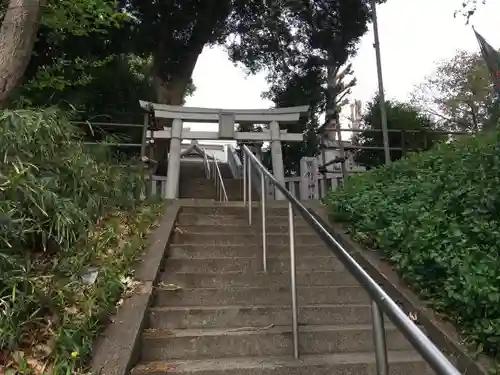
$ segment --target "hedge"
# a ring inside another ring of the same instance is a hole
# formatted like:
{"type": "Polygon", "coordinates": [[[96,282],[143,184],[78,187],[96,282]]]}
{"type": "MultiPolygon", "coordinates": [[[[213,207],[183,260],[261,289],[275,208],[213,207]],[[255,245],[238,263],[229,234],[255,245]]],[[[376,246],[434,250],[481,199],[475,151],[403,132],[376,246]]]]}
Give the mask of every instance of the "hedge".
{"type": "Polygon", "coordinates": [[[437,311],[443,314],[457,326],[466,340],[477,345],[479,350],[494,356],[498,355],[500,344],[500,160],[498,134],[491,132],[440,145],[430,151],[412,155],[388,166],[379,168],[350,178],[345,187],[330,193],[327,198],[332,220],[346,223],[354,239],[380,252],[412,287],[437,311]]]}

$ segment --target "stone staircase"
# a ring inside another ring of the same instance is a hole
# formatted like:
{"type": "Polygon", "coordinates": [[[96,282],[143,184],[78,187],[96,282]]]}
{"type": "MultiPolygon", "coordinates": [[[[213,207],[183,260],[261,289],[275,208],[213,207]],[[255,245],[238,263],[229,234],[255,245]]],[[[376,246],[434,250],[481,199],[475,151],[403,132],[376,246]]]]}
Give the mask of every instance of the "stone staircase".
{"type": "MultiPolygon", "coordinates": [[[[320,239],[301,218],[295,219],[300,343],[300,361],[293,358],[290,280],[290,268],[287,209],[283,205],[271,204],[267,211],[268,247],[268,273],[262,272],[260,224],[260,212],[255,206],[253,226],[247,225],[247,211],[240,202],[211,205],[183,205],[177,220],[177,226],[167,250],[167,258],[156,286],[154,302],[150,308],[141,344],[140,361],[131,371],[132,375],[186,374],[219,375],[305,374],[309,375],[352,374],[361,375],[376,374],[371,318],[370,300],[365,292],[324,245],[320,239]]],[[[388,323],[386,329],[391,374],[421,375],[429,372],[425,364],[402,335],[388,323]]]]}
{"type": "MultiPolygon", "coordinates": [[[[209,199],[217,199],[217,193],[215,184],[213,180],[208,180],[205,176],[205,168],[203,162],[182,162],[181,164],[179,186],[179,198],[186,198],[209,199]]],[[[229,166],[227,163],[220,163],[219,166],[226,190],[229,201],[240,201],[244,198],[242,196],[243,188],[243,181],[240,179],[234,179],[229,166]]]]}

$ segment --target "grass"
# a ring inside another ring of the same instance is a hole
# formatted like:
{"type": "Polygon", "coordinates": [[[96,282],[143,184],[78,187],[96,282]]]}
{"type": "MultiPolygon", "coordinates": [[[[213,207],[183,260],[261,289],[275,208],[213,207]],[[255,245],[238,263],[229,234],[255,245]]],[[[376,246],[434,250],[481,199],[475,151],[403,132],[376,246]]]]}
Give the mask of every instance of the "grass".
{"type": "MultiPolygon", "coordinates": [[[[146,203],[129,212],[116,212],[100,219],[88,237],[77,244],[82,254],[75,254],[69,257],[52,257],[48,259],[40,258],[26,279],[51,302],[43,315],[38,311],[33,311],[33,320],[25,321],[22,327],[11,326],[5,331],[10,333],[12,340],[17,340],[20,346],[8,354],[6,368],[18,374],[72,374],[84,371],[90,354],[93,341],[113,310],[135,287],[131,266],[143,252],[147,237],[162,212],[162,203],[146,203]],[[76,272],[80,277],[71,279],[41,272],[46,266],[48,261],[56,265],[66,273],[76,272]],[[91,267],[99,272],[94,283],[85,282],[80,272],[91,267]]],[[[5,297],[15,303],[18,296],[13,294],[5,297]]],[[[9,312],[15,316],[15,311],[9,312]]],[[[17,304],[11,303],[14,308],[17,304]]]]}
{"type": "Polygon", "coordinates": [[[141,202],[138,193],[144,189],[143,171],[140,163],[131,161],[119,168],[108,148],[101,146],[85,147],[81,140],[82,134],[68,122],[67,116],[56,109],[36,111],[0,111],[0,157],[4,160],[0,167],[0,316],[0,367],[0,374],[72,374],[85,372],[93,340],[115,307],[134,285],[131,265],[141,253],[147,236],[162,210],[160,202],[141,202]],[[95,281],[87,279],[91,271],[98,271],[95,281]]]}

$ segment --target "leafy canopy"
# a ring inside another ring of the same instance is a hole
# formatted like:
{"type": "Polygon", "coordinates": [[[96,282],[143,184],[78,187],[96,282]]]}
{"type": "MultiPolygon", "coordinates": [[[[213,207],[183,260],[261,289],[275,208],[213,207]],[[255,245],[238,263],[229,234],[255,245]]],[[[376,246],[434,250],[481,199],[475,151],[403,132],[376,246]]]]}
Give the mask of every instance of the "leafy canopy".
{"type": "Polygon", "coordinates": [[[426,111],[440,122],[441,126],[454,130],[477,131],[492,122],[496,122],[496,115],[493,111],[495,99],[489,72],[484,61],[480,55],[466,51],[459,51],[452,59],[443,61],[438,64],[435,72],[416,88],[412,100],[413,104],[426,111]]]}
{"type": "MultiPolygon", "coordinates": [[[[437,124],[428,116],[409,104],[393,101],[386,101],[387,123],[388,130],[399,130],[393,132],[389,131],[389,146],[397,149],[391,151],[391,160],[398,160],[404,156],[406,152],[428,150],[438,141],[443,140],[443,136],[429,132],[437,129],[437,124]]],[[[383,147],[383,138],[380,111],[380,99],[377,95],[372,102],[368,103],[368,109],[362,120],[359,128],[365,131],[354,135],[353,143],[362,146],[383,147]]],[[[385,164],[384,150],[361,149],[354,154],[356,162],[368,168],[376,167],[385,164]]]]}

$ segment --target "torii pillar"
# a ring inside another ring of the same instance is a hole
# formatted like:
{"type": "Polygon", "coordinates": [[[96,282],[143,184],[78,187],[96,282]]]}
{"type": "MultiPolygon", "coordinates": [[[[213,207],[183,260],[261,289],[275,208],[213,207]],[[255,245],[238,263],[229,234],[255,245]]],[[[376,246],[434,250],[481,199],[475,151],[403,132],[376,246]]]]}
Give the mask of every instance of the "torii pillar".
{"type": "MultiPolygon", "coordinates": [[[[271,148],[271,156],[273,168],[273,172],[274,176],[278,182],[285,186],[285,181],[283,159],[281,143],[281,134],[278,121],[271,121],[270,124],[271,148]]],[[[281,200],[285,199],[283,195],[280,191],[276,189],[275,196],[275,200],[281,200]]]]}
{"type": "Polygon", "coordinates": [[[181,144],[182,140],[182,132],[183,124],[182,120],[178,119],[174,119],[172,123],[171,132],[171,136],[169,153],[167,174],[166,197],[170,199],[176,198],[178,195],[180,172],[181,144]]]}

